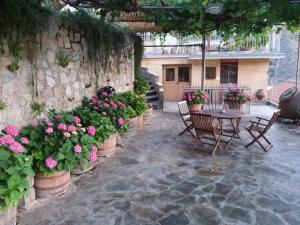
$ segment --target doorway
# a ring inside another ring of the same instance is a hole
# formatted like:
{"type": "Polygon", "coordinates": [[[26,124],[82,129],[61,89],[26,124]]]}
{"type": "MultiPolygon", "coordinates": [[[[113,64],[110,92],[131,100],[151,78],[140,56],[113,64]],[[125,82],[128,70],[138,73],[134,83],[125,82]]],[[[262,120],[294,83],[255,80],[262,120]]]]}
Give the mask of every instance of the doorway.
{"type": "Polygon", "coordinates": [[[164,66],[163,71],[163,77],[164,97],[164,101],[180,101],[182,97],[184,89],[184,87],[190,85],[191,81],[191,66],[189,65],[179,65],[175,66],[164,66]]]}

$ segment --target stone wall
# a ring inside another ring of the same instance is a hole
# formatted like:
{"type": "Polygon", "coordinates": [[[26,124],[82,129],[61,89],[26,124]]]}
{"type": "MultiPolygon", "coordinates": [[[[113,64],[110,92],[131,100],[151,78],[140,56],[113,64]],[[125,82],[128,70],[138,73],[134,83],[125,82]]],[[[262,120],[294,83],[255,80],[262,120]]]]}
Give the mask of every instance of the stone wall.
{"type": "Polygon", "coordinates": [[[6,67],[11,63],[12,59],[8,54],[7,46],[4,45],[4,55],[0,55],[0,99],[4,100],[7,105],[6,109],[0,112],[0,127],[7,123],[12,123],[16,125],[21,126],[27,123],[32,119],[30,104],[34,101],[42,102],[46,103],[47,108],[54,108],[60,110],[70,110],[79,104],[84,96],[90,97],[95,94],[97,87],[109,85],[112,86],[119,92],[133,89],[134,69],[133,57],[130,59],[121,59],[119,72],[113,65],[114,59],[112,59],[107,72],[99,71],[98,79],[88,63],[87,50],[84,39],[84,33],[76,27],[66,27],[59,19],[52,19],[48,31],[38,36],[38,54],[36,58],[36,63],[31,64],[29,61],[25,60],[19,63],[20,67],[16,72],[10,72],[6,67]],[[58,51],[62,51],[70,56],[71,62],[65,68],[58,64],[56,55],[58,51]]]}

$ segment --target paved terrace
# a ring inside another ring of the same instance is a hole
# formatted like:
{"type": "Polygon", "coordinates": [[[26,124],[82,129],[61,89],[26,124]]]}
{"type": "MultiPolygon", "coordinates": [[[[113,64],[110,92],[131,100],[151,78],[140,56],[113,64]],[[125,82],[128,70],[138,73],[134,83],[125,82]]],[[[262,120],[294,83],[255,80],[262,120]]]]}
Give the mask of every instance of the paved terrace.
{"type": "MultiPolygon", "coordinates": [[[[19,221],[19,225],[220,225],[244,225],[248,224],[265,225],[300,225],[300,129],[293,125],[275,124],[270,133],[270,138],[275,146],[269,153],[265,153],[255,145],[247,151],[242,145],[249,141],[249,137],[245,131],[242,132],[242,142],[236,141],[225,151],[219,153],[214,157],[199,151],[192,151],[193,138],[187,134],[180,137],[177,135],[183,128],[179,115],[172,112],[156,112],[152,125],[139,131],[138,135],[127,139],[124,143],[124,147],[119,147],[116,155],[111,158],[104,159],[96,169],[78,179],[73,180],[70,191],[64,195],[55,199],[39,201],[36,207],[30,211],[22,214],[19,221]]],[[[269,113],[274,109],[263,107],[255,107],[264,113],[269,113]]]]}

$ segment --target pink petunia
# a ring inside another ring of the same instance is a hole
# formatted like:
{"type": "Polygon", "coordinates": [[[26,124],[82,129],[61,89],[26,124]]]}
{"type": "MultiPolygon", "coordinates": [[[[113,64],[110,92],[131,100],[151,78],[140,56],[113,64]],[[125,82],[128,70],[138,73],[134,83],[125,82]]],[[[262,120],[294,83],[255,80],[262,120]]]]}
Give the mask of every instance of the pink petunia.
{"type": "Polygon", "coordinates": [[[29,140],[25,137],[22,137],[20,140],[22,144],[27,145],[29,144],[29,140]]]}
{"type": "Polygon", "coordinates": [[[73,121],[74,123],[79,124],[81,123],[81,119],[77,116],[74,116],[73,121]]]}
{"type": "Polygon", "coordinates": [[[67,125],[63,123],[59,123],[58,126],[59,131],[60,130],[67,131],[67,125]]]}
{"type": "Polygon", "coordinates": [[[96,131],[95,127],[91,126],[89,126],[85,129],[87,129],[87,133],[91,136],[95,136],[96,132],[96,131]]]}
{"type": "Polygon", "coordinates": [[[6,133],[6,134],[14,136],[18,136],[19,135],[19,131],[17,127],[13,125],[7,125],[4,129],[6,133]]]}
{"type": "Polygon", "coordinates": [[[82,151],[82,147],[81,146],[77,144],[74,148],[74,152],[79,153],[83,152],[82,151]]]}
{"type": "Polygon", "coordinates": [[[50,169],[54,168],[55,166],[56,168],[57,162],[57,161],[51,157],[48,157],[45,161],[46,168],[47,167],[50,169]]]}
{"type": "Polygon", "coordinates": [[[53,128],[52,127],[48,127],[45,131],[48,135],[49,134],[53,133],[53,128]]]}
{"type": "Polygon", "coordinates": [[[69,125],[67,129],[68,132],[73,132],[77,130],[77,128],[73,125],[69,125]]]}
{"type": "Polygon", "coordinates": [[[23,153],[24,151],[24,149],[22,145],[17,142],[14,142],[10,144],[8,148],[10,149],[8,150],[10,150],[17,153],[23,153]]]}
{"type": "Polygon", "coordinates": [[[126,123],[125,122],[124,118],[119,118],[118,120],[118,124],[121,126],[122,126],[126,123]]]}

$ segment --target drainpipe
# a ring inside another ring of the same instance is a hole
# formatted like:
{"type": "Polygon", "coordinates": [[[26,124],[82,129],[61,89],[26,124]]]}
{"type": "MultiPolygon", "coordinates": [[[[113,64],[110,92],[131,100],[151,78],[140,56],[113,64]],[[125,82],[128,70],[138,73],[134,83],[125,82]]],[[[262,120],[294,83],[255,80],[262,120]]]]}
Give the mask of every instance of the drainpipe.
{"type": "Polygon", "coordinates": [[[299,30],[298,39],[298,45],[297,58],[297,62],[296,77],[296,90],[298,87],[298,83],[299,69],[299,58],[300,44],[300,32],[299,30]]]}
{"type": "Polygon", "coordinates": [[[201,47],[202,51],[202,72],[201,77],[202,75],[201,80],[201,88],[204,92],[204,88],[205,72],[205,60],[206,44],[206,37],[204,33],[202,36],[202,43],[201,47]]]}

